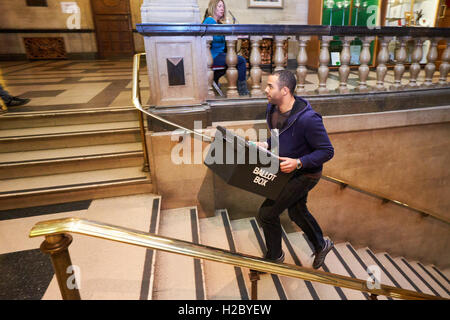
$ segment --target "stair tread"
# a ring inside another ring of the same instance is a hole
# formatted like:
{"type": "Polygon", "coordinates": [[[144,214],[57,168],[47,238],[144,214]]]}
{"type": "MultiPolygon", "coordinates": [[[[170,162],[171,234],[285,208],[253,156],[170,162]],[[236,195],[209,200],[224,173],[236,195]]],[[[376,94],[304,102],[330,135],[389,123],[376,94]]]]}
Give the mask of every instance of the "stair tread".
{"type": "MultiPolygon", "coordinates": [[[[308,268],[312,268],[312,262],[314,258],[311,257],[312,251],[303,236],[303,232],[296,232],[294,233],[289,233],[287,236],[295,251],[303,266],[308,268]]],[[[335,288],[331,285],[323,284],[318,282],[312,281],[311,283],[319,298],[320,299],[333,300],[337,300],[341,299],[335,288]]],[[[328,263],[328,254],[325,262],[328,263]]]]}
{"type": "Polygon", "coordinates": [[[95,184],[97,182],[110,182],[129,179],[144,180],[147,178],[147,174],[142,171],[142,167],[128,167],[124,168],[108,169],[70,173],[58,174],[43,176],[0,180],[0,196],[2,195],[26,193],[53,188],[62,188],[75,185],[95,184]]]}
{"type": "Polygon", "coordinates": [[[0,153],[0,165],[4,163],[15,163],[39,161],[39,160],[76,158],[90,156],[96,156],[108,154],[118,154],[128,152],[142,152],[142,144],[139,142],[133,142],[129,143],[110,144],[79,147],[63,148],[15,152],[0,153]]]}
{"type": "MultiPolygon", "coordinates": [[[[193,258],[177,254],[164,252],[158,250],[156,254],[155,276],[153,292],[153,299],[162,300],[196,300],[195,268],[193,258]]],[[[190,213],[191,207],[163,210],[161,212],[159,231],[159,235],[192,242],[191,220],[190,213]]]]}
{"type": "Polygon", "coordinates": [[[382,252],[384,253],[377,253],[376,256],[379,261],[385,266],[403,289],[415,291],[420,292],[418,289],[417,285],[408,277],[403,269],[397,264],[392,260],[391,262],[392,257],[389,256],[389,254],[387,258],[386,255],[388,253],[382,252]],[[404,274],[404,275],[396,268],[398,267],[404,274]],[[397,266],[397,267],[392,263],[393,261],[397,266]]]}
{"type": "MultiPolygon", "coordinates": [[[[238,300],[242,298],[240,293],[234,266],[226,264],[205,260],[204,263],[205,273],[205,277],[207,284],[207,299],[213,299],[238,300]]],[[[230,250],[223,220],[220,212],[213,217],[204,218],[200,219],[200,227],[202,240],[202,244],[226,250],[230,250]]]]}
{"type": "MultiPolygon", "coordinates": [[[[142,247],[81,235],[73,234],[73,241],[69,248],[73,263],[81,268],[80,281],[80,295],[83,300],[128,300],[140,300],[143,282],[143,271],[146,267],[145,260],[147,249],[142,247]]],[[[12,239],[28,233],[34,223],[43,220],[70,217],[78,217],[141,231],[148,232],[151,224],[151,213],[154,199],[160,197],[154,194],[136,195],[92,200],[91,204],[87,210],[54,214],[49,217],[38,216],[26,219],[26,223],[21,219],[8,220],[8,224],[4,225],[4,230],[15,230],[9,234],[17,233],[12,239]],[[25,226],[20,229],[14,227],[25,226]]],[[[43,300],[61,299],[61,294],[55,276],[43,296],[43,300]]],[[[28,240],[31,248],[38,248],[43,239],[39,237],[28,240]]],[[[16,243],[24,243],[21,239],[16,243]]]]}
{"type": "Polygon", "coordinates": [[[54,126],[34,128],[26,128],[12,129],[0,130],[0,139],[8,139],[22,137],[22,138],[29,137],[34,137],[54,135],[70,134],[74,134],[109,130],[132,129],[139,128],[139,121],[122,121],[120,122],[112,122],[100,123],[84,124],[72,125],[58,126],[54,126]]]}
{"type": "MultiPolygon", "coordinates": [[[[247,254],[255,256],[263,256],[255,234],[251,227],[249,218],[245,218],[231,221],[233,236],[236,240],[236,246],[239,253],[247,254]]],[[[260,276],[260,280],[258,282],[258,300],[279,300],[280,298],[275,285],[274,280],[271,274],[265,274],[260,276]]],[[[252,287],[248,275],[250,269],[244,268],[245,280],[248,288],[252,287]]]]}
{"type": "Polygon", "coordinates": [[[423,270],[418,261],[409,261],[410,264],[435,291],[442,297],[449,298],[450,296],[446,291],[449,288],[445,285],[443,289],[427,272],[423,270]]]}
{"type": "MultiPolygon", "coordinates": [[[[335,243],[335,247],[338,252],[347,264],[354,274],[357,279],[363,280],[367,280],[370,278],[368,274],[366,269],[362,266],[353,254],[352,254],[347,246],[348,246],[352,247],[350,243],[335,243]]],[[[385,300],[388,298],[385,296],[378,296],[379,301],[380,300],[385,300]]],[[[356,250],[354,251],[358,254],[356,250]]]]}

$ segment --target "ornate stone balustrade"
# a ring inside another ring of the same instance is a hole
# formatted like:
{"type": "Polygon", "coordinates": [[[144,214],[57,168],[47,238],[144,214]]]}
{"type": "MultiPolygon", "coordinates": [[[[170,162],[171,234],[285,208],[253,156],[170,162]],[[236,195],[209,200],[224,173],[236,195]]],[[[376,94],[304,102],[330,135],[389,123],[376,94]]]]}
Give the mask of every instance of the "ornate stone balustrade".
{"type": "MultiPolygon", "coordinates": [[[[297,66],[296,70],[297,80],[296,93],[300,95],[306,94],[305,84],[306,82],[309,40],[315,36],[320,38],[319,64],[317,71],[318,83],[315,92],[320,95],[334,93],[327,85],[330,71],[330,43],[337,35],[342,44],[342,49],[340,53],[339,80],[339,86],[335,89],[338,94],[347,94],[352,91],[347,87],[350,71],[350,44],[357,36],[362,42],[362,48],[359,58],[360,63],[358,68],[359,80],[355,92],[365,93],[377,91],[401,91],[411,89],[425,89],[449,86],[447,78],[450,67],[450,28],[385,27],[376,28],[299,25],[216,25],[190,24],[139,24],[136,29],[145,36],[199,36],[205,38],[206,45],[209,49],[213,35],[225,35],[227,47],[227,69],[226,74],[228,85],[226,97],[233,98],[238,96],[236,84],[237,80],[237,62],[236,43],[239,36],[248,36],[251,47],[251,53],[249,61],[251,84],[249,88],[251,97],[258,98],[263,97],[260,43],[263,36],[272,36],[275,44],[275,49],[273,60],[275,71],[284,69],[286,56],[285,47],[283,43],[288,37],[298,43],[297,66]],[[396,44],[394,74],[394,83],[388,87],[385,81],[389,56],[388,47],[393,40],[396,44]],[[377,78],[376,85],[369,86],[367,82],[370,69],[369,64],[372,58],[376,61],[375,65],[377,78]],[[435,68],[438,56],[437,43],[442,40],[446,42],[442,55],[439,69],[435,68]],[[423,69],[420,63],[424,54],[423,45],[426,40],[431,40],[427,56],[427,62],[423,69]],[[413,42],[413,50],[411,56],[411,64],[406,66],[407,54],[406,47],[408,42],[413,42]],[[378,52],[374,51],[375,58],[371,56],[370,44],[378,39],[378,52]],[[419,83],[418,76],[422,69],[425,73],[424,83],[419,83]],[[402,80],[409,71],[409,84],[403,85],[402,80]],[[433,75],[439,71],[439,82],[433,82],[433,75]]],[[[208,56],[206,63],[208,67],[208,98],[214,97],[212,86],[213,77],[211,68],[212,58],[208,49],[208,56]]]]}

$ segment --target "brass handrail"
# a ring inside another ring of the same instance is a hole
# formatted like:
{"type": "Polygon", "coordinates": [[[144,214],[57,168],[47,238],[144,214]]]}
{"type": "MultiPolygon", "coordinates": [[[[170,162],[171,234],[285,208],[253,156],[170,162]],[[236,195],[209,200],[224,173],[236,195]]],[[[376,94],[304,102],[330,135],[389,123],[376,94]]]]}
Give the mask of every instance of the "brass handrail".
{"type": "Polygon", "coordinates": [[[442,215],[426,210],[418,208],[397,200],[388,197],[380,193],[375,192],[371,191],[365,190],[352,184],[348,182],[331,176],[323,175],[322,178],[328,181],[333,182],[339,184],[343,189],[348,187],[354,190],[368,195],[374,197],[381,199],[384,202],[391,202],[402,207],[418,212],[423,215],[432,217],[448,224],[450,224],[450,219],[442,215]]]}
{"type": "Polygon", "coordinates": [[[419,299],[424,300],[444,298],[380,284],[378,288],[369,288],[366,281],[345,276],[307,268],[295,265],[270,262],[258,257],[233,252],[213,247],[198,244],[126,228],[79,218],[66,218],[39,222],[35,224],[30,232],[28,237],[46,236],[46,239],[51,239],[58,235],[69,233],[75,233],[139,246],[163,251],[237,266],[310,281],[314,281],[326,284],[370,293],[374,295],[382,295],[402,299],[419,299]]]}

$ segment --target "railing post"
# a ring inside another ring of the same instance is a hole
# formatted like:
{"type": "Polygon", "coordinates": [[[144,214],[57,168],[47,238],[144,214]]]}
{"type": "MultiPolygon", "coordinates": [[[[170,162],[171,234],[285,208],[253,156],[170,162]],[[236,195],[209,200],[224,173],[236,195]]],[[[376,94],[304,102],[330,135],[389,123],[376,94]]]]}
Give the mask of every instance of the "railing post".
{"type": "Polygon", "coordinates": [[[317,91],[320,94],[325,94],[329,93],[327,86],[327,82],[329,71],[328,65],[330,60],[329,47],[329,42],[334,38],[331,36],[321,36],[321,47],[319,57],[319,62],[320,64],[318,69],[318,73],[319,83],[317,91]]]}
{"type": "Polygon", "coordinates": [[[385,91],[387,90],[384,84],[384,80],[388,69],[387,68],[386,63],[388,62],[389,58],[389,52],[388,47],[389,43],[393,40],[393,37],[380,37],[379,36],[381,49],[380,50],[377,57],[377,62],[378,64],[376,74],[377,72],[377,81],[376,90],[379,91],[385,91]]]}
{"type": "Polygon", "coordinates": [[[410,37],[400,37],[400,42],[399,47],[396,51],[396,64],[394,68],[394,84],[390,86],[390,90],[400,90],[402,89],[402,85],[401,83],[402,77],[405,71],[405,68],[404,63],[407,59],[406,44],[410,37]]]}
{"type": "Polygon", "coordinates": [[[363,92],[365,93],[369,91],[369,89],[367,85],[367,80],[370,70],[368,64],[370,62],[371,56],[370,49],[370,45],[374,38],[373,36],[366,36],[362,38],[363,45],[362,48],[360,55],[360,59],[359,74],[360,79],[359,81],[359,85],[357,89],[359,92],[363,92]]]}
{"type": "Polygon", "coordinates": [[[340,81],[339,90],[338,88],[339,93],[344,94],[349,93],[349,90],[347,84],[348,78],[350,73],[350,69],[349,65],[351,58],[350,47],[350,43],[356,38],[352,36],[345,36],[342,40],[342,48],[340,60],[341,60],[341,65],[339,68],[340,81]]]}
{"type": "Polygon", "coordinates": [[[262,39],[262,36],[250,36],[251,48],[250,60],[251,68],[250,73],[252,85],[251,90],[251,97],[262,97],[265,95],[261,89],[262,71],[260,67],[261,61],[261,55],[259,46],[262,39]]]}
{"type": "Polygon", "coordinates": [[[288,39],[287,38],[286,36],[275,36],[274,38],[276,49],[275,47],[274,61],[275,67],[274,71],[284,70],[285,56],[284,45],[284,41],[288,39]]]}
{"type": "Polygon", "coordinates": [[[238,60],[235,47],[236,47],[237,36],[225,36],[227,48],[226,59],[227,69],[226,74],[228,82],[227,98],[235,98],[239,96],[237,89],[238,69],[237,71],[236,67],[238,60]]]}
{"type": "Polygon", "coordinates": [[[205,39],[206,39],[207,47],[207,54],[206,52],[207,58],[207,71],[208,87],[208,91],[207,95],[208,99],[215,98],[215,94],[213,89],[214,71],[212,70],[213,60],[212,55],[210,49],[213,38],[212,36],[206,36],[205,39]]]}
{"type": "Polygon", "coordinates": [[[74,277],[74,275],[70,275],[67,271],[68,267],[72,266],[72,264],[68,250],[68,248],[72,241],[72,236],[68,234],[59,234],[55,235],[48,235],[42,243],[40,247],[41,251],[50,255],[55,273],[63,300],[81,300],[81,299],[77,285],[70,289],[68,285],[70,281],[69,277],[74,277]]]}
{"type": "Polygon", "coordinates": [[[418,38],[416,39],[415,40],[415,47],[413,53],[411,57],[412,63],[409,69],[410,75],[410,80],[407,86],[407,87],[411,88],[415,88],[418,86],[417,81],[417,79],[421,69],[420,62],[422,60],[423,54],[423,38],[418,38]]]}
{"type": "Polygon", "coordinates": [[[448,84],[447,80],[447,76],[449,72],[450,68],[450,38],[446,38],[446,48],[443,53],[442,56],[441,60],[442,60],[440,67],[440,72],[439,85],[441,86],[445,86],[448,84]]]}
{"type": "Polygon", "coordinates": [[[425,67],[425,80],[423,84],[425,88],[429,87],[433,85],[433,76],[435,72],[436,68],[435,62],[438,56],[437,46],[439,41],[440,41],[440,38],[433,38],[430,40],[430,44],[429,51],[427,57],[428,62],[425,67]]]}
{"type": "Polygon", "coordinates": [[[297,39],[299,43],[299,50],[297,58],[297,62],[298,66],[296,70],[297,76],[297,82],[296,95],[300,96],[305,94],[306,92],[305,86],[307,74],[307,69],[306,67],[308,59],[306,47],[307,47],[307,43],[312,38],[309,36],[298,36],[297,39]]]}
{"type": "Polygon", "coordinates": [[[250,277],[251,285],[251,300],[255,300],[259,299],[256,297],[258,296],[257,291],[258,280],[260,280],[259,272],[255,270],[250,270],[249,277],[250,277]]]}

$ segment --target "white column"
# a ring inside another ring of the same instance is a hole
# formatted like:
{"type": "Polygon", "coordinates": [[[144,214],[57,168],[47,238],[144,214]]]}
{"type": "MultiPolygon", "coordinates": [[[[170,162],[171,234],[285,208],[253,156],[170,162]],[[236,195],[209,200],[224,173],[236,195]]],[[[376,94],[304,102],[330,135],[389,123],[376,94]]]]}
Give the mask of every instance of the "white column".
{"type": "Polygon", "coordinates": [[[446,40],[446,48],[443,53],[441,59],[442,61],[440,67],[440,74],[439,85],[442,86],[446,86],[448,85],[447,78],[450,68],[450,38],[449,38],[447,39],[446,40]]]}
{"type": "MultiPolygon", "coordinates": [[[[208,95],[208,59],[207,46],[205,37],[195,36],[145,36],[144,41],[146,53],[150,92],[150,104],[157,106],[195,105],[204,103],[208,95]],[[179,81],[180,76],[184,76],[184,81],[179,81]],[[176,78],[178,81],[170,81],[176,78]]],[[[199,7],[196,0],[144,0],[141,7],[142,23],[201,23],[199,7]]]]}
{"type": "Polygon", "coordinates": [[[327,82],[329,71],[329,67],[328,65],[330,60],[329,47],[329,42],[334,38],[331,36],[321,36],[321,47],[319,57],[319,62],[318,75],[319,83],[317,91],[320,94],[325,94],[329,93],[329,89],[327,87],[327,82]]]}
{"type": "Polygon", "coordinates": [[[387,72],[387,68],[386,63],[388,62],[389,58],[389,53],[388,46],[393,37],[379,37],[381,49],[380,50],[377,57],[377,65],[378,63],[376,74],[377,72],[377,81],[376,90],[379,91],[385,91],[387,90],[384,84],[384,80],[387,72]]]}
{"type": "Polygon", "coordinates": [[[350,48],[350,44],[355,38],[356,37],[352,37],[346,36],[342,38],[342,48],[340,60],[341,62],[341,66],[339,67],[340,83],[338,90],[339,93],[344,94],[349,93],[349,91],[347,83],[350,72],[350,68],[349,65],[351,58],[350,48]]]}
{"type": "Polygon", "coordinates": [[[296,71],[297,75],[297,82],[296,95],[304,95],[306,92],[305,85],[307,73],[307,67],[306,67],[308,59],[307,52],[307,43],[312,38],[309,36],[298,36],[299,50],[297,58],[297,62],[298,66],[296,71]]]}

